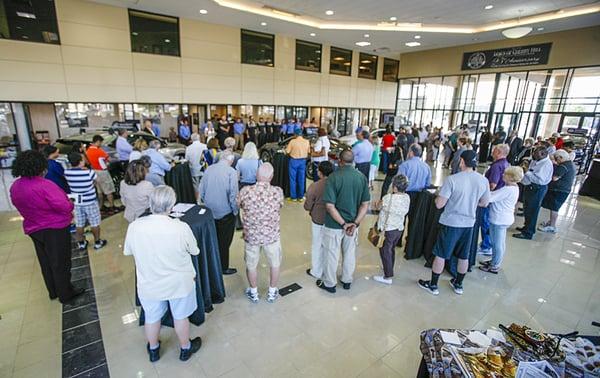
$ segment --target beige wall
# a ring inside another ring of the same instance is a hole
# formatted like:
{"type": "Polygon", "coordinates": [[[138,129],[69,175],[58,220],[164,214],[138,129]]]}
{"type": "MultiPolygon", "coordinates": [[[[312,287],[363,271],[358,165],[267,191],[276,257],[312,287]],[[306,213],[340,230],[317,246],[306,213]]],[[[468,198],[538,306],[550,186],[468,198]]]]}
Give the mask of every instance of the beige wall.
{"type": "Polygon", "coordinates": [[[5,40],[0,40],[0,101],[122,102],[145,103],[277,104],[292,105],[372,108],[394,109],[397,83],[382,82],[383,59],[379,59],[378,80],[357,79],[358,54],[355,50],[352,77],[329,75],[329,48],[324,45],[322,73],[298,71],[294,69],[295,39],[277,34],[275,41],[275,68],[241,64],[240,29],[180,18],[181,58],[130,52],[129,22],[126,9],[77,0],[56,0],[61,46],[5,40]]]}
{"type": "Polygon", "coordinates": [[[469,72],[480,73],[551,68],[596,65],[600,65],[600,26],[586,28],[536,35],[515,40],[505,39],[493,42],[468,45],[401,54],[400,61],[400,78],[462,74],[469,72]],[[542,43],[552,42],[552,47],[547,65],[528,66],[503,69],[494,69],[467,71],[461,71],[463,53],[474,51],[542,43]]]}

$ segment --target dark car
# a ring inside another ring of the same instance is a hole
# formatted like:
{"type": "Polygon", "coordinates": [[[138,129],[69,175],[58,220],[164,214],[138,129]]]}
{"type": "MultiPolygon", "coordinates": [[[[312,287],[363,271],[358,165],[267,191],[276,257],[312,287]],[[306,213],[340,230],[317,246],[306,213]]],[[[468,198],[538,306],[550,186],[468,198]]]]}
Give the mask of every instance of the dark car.
{"type": "MultiPolygon", "coordinates": [[[[294,137],[290,137],[278,142],[265,143],[259,150],[260,159],[264,162],[271,162],[276,153],[285,153],[285,150],[288,144],[294,137]]],[[[339,154],[346,149],[351,149],[350,145],[340,142],[338,139],[329,137],[330,144],[329,159],[336,167],[338,164],[339,154]]],[[[313,176],[313,165],[309,159],[307,159],[307,163],[306,174],[307,178],[312,180],[313,176]]],[[[314,135],[304,137],[309,140],[312,147],[316,142],[318,137],[314,135]]]]}

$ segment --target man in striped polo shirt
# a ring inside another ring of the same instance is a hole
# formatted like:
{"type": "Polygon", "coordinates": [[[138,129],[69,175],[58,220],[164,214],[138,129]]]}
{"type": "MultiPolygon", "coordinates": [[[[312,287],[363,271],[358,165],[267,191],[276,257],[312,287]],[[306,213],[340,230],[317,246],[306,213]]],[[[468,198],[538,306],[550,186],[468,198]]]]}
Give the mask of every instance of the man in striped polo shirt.
{"type": "Polygon", "coordinates": [[[96,173],[92,170],[86,168],[81,153],[73,152],[69,154],[68,159],[71,165],[70,169],[65,170],[64,175],[69,185],[72,194],[76,195],[75,204],[75,213],[76,235],[79,249],[87,249],[88,242],[84,235],[84,229],[86,222],[90,225],[94,239],[94,249],[98,250],[106,245],[107,241],[100,238],[100,227],[101,217],[95,189],[95,181],[97,177],[96,173]]]}

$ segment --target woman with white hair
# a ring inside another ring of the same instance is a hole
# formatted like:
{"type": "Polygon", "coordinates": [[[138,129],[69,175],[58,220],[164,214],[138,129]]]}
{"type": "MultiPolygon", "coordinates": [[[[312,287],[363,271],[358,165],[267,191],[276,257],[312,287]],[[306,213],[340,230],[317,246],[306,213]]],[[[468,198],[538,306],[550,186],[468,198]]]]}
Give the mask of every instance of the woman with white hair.
{"type": "Polygon", "coordinates": [[[166,172],[171,170],[172,166],[158,150],[159,150],[161,146],[160,141],[154,140],[149,143],[149,148],[143,152],[143,156],[148,156],[151,160],[152,163],[148,173],[146,176],[146,180],[150,182],[155,186],[163,185],[165,184],[164,177],[166,172]]]}
{"type": "Polygon", "coordinates": [[[576,175],[576,169],[574,164],[571,160],[568,152],[559,148],[553,155],[554,168],[553,172],[552,179],[548,186],[548,190],[542,202],[542,207],[550,211],[549,221],[542,223],[538,228],[539,231],[550,233],[556,233],[556,223],[558,216],[558,212],[570,194],[576,175]]]}
{"type": "Polygon", "coordinates": [[[190,340],[190,327],[188,317],[198,308],[195,287],[195,272],[190,255],[198,255],[199,251],[195,237],[190,228],[186,223],[170,218],[169,214],[176,202],[176,195],[173,189],[165,185],[156,187],[150,196],[149,204],[152,214],[148,216],[139,218],[129,225],[124,244],[124,254],[134,256],[136,271],[138,296],[145,313],[145,322],[144,329],[148,343],[147,348],[150,362],[157,362],[160,357],[160,345],[159,336],[162,318],[170,307],[174,321],[174,325],[181,349],[179,359],[184,362],[200,349],[202,342],[200,336],[190,340]]]}
{"type": "Polygon", "coordinates": [[[258,152],[256,146],[253,142],[248,142],[245,146],[241,159],[239,159],[235,168],[238,172],[240,176],[240,189],[246,186],[255,184],[257,180],[257,172],[262,163],[259,157],[258,152]]]}

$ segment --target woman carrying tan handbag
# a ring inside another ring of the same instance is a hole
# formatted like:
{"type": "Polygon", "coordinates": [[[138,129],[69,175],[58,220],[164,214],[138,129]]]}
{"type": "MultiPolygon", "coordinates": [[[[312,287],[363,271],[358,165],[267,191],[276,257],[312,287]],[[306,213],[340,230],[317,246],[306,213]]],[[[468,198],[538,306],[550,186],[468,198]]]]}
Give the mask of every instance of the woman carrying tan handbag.
{"type": "Polygon", "coordinates": [[[369,239],[379,250],[383,268],[383,275],[377,275],[373,276],[373,280],[386,284],[391,286],[395,261],[395,248],[403,234],[405,217],[408,212],[410,205],[410,198],[405,192],[408,185],[408,180],[406,176],[399,174],[392,179],[392,192],[384,196],[381,202],[379,218],[376,225],[379,237],[375,245],[374,240],[376,238],[371,239],[372,229],[369,232],[369,239]],[[379,221],[381,218],[385,219],[383,225],[379,221]]]}

